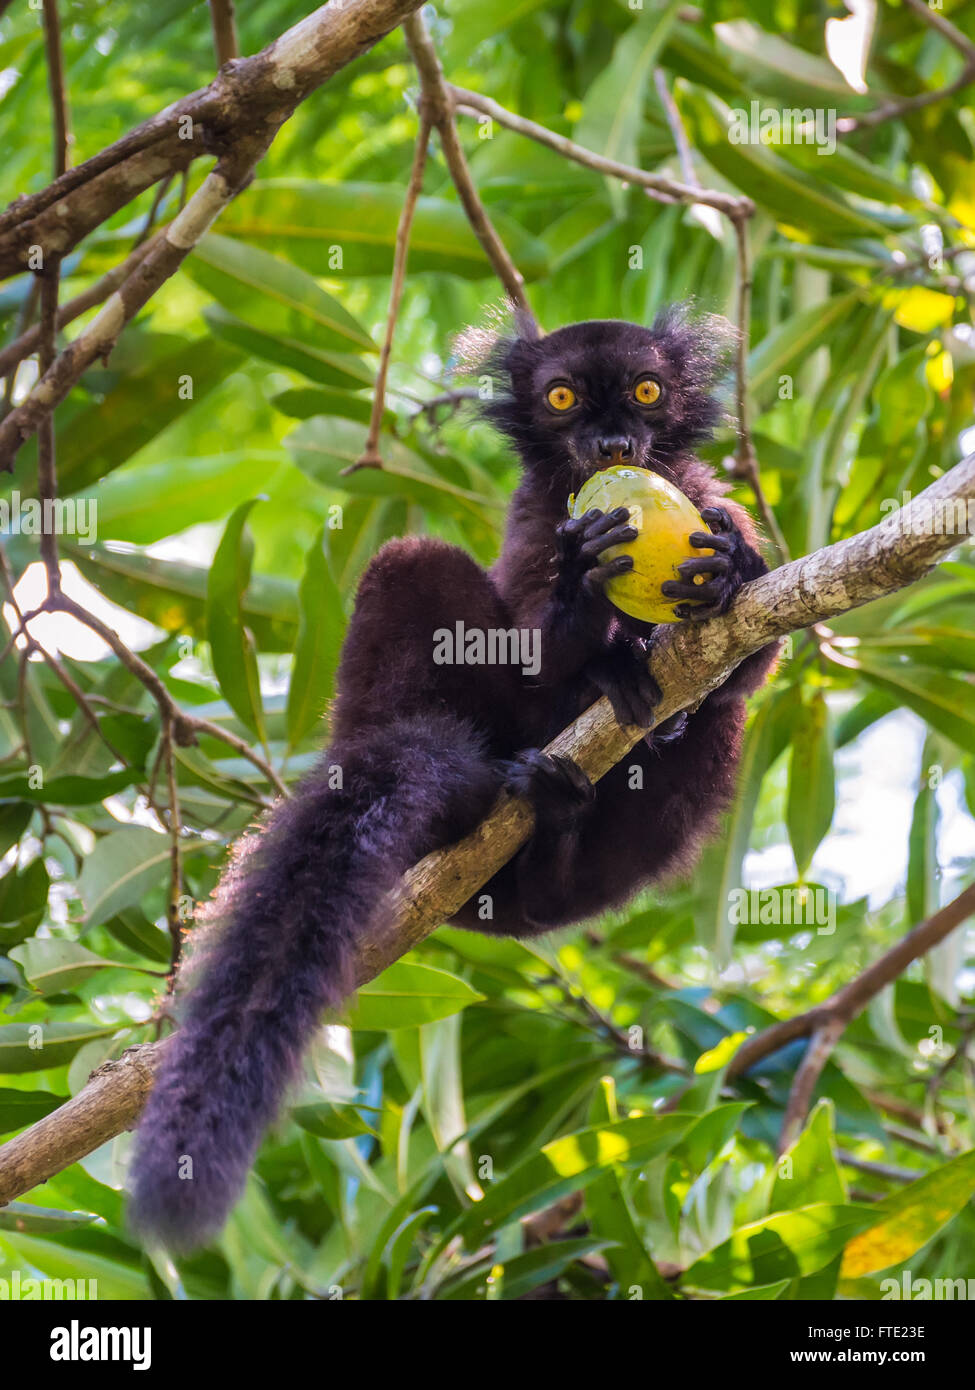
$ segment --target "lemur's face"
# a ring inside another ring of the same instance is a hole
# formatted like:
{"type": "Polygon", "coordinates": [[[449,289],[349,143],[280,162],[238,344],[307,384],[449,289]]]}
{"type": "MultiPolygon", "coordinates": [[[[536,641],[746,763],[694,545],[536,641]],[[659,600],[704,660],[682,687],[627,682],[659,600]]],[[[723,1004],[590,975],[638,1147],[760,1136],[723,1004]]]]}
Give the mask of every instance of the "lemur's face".
{"type": "Polygon", "coordinates": [[[593,321],[570,325],[535,341],[519,339],[508,346],[503,366],[510,392],[487,407],[486,414],[513,440],[528,465],[551,475],[553,486],[573,490],[591,475],[613,464],[624,463],[668,473],[668,463],[708,435],[720,410],[711,394],[716,367],[716,326],[689,324],[678,314],[659,317],[653,329],[615,321],[593,321]]]}

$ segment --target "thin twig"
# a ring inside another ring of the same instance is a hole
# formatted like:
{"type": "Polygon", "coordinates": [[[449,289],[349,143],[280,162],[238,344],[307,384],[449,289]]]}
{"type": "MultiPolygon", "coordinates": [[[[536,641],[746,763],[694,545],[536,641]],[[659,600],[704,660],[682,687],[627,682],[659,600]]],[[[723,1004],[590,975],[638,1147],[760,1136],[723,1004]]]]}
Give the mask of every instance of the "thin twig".
{"type": "Polygon", "coordinates": [[[379,452],[379,441],[385,407],[386,385],[395,329],[405,282],[410,235],[417,202],[421,192],[431,130],[431,122],[426,112],[422,110],[410,177],[398,223],[387,321],[374,390],[368,431],[363,453],[356,462],[341,470],[340,476],[352,473],[361,468],[382,468],[382,459],[379,452]]]}
{"type": "Polygon", "coordinates": [[[486,115],[503,127],[530,138],[584,167],[645,189],[652,194],[665,194],[668,200],[691,204],[698,203],[714,207],[729,216],[750,216],[755,207],[750,199],[716,190],[692,186],[665,175],[646,172],[635,166],[626,165],[581,146],[549,129],[508,110],[492,99],[448,83],[446,89],[455,108],[486,115]]]}
{"type": "Polygon", "coordinates": [[[218,67],[238,57],[239,53],[233,0],[209,0],[212,28],[218,67]]]}

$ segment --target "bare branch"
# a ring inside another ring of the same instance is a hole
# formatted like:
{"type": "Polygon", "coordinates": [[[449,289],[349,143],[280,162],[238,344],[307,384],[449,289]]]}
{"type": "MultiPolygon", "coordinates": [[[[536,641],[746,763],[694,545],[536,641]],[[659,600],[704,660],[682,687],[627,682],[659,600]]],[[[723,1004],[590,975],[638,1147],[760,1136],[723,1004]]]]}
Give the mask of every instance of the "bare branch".
{"type": "Polygon", "coordinates": [[[213,35],[218,67],[222,67],[227,62],[238,57],[239,53],[233,0],[209,0],[213,35]]]}
{"type": "Polygon", "coordinates": [[[648,173],[635,166],[626,165],[578,145],[568,138],[508,110],[492,99],[448,83],[446,89],[455,108],[485,115],[504,127],[532,139],[580,165],[646,189],[649,193],[666,195],[666,200],[684,203],[699,203],[716,208],[729,217],[750,215],[754,209],[751,199],[683,183],[666,175],[648,173]]]}
{"type": "Polygon", "coordinates": [[[386,384],[396,323],[405,282],[410,236],[417,201],[421,192],[428,151],[431,127],[428,115],[422,111],[410,177],[398,223],[387,321],[375,384],[368,432],[362,456],[357,461],[341,471],[342,476],[363,467],[383,467],[378,447],[385,404],[386,384]]]}
{"type": "MultiPolygon", "coordinates": [[[[829,1041],[831,1046],[848,1023],[862,1011],[876,994],[899,977],[911,962],[923,956],[975,913],[975,884],[968,887],[953,900],[909,932],[854,980],[836,992],[829,1000],[794,1018],[773,1025],[745,1041],[732,1059],[728,1072],[729,1077],[740,1075],[759,1062],[797,1039],[809,1037],[838,1023],[840,1031],[829,1041]]],[[[975,463],[970,459],[958,468],[969,466],[975,474],[975,463]]]]}

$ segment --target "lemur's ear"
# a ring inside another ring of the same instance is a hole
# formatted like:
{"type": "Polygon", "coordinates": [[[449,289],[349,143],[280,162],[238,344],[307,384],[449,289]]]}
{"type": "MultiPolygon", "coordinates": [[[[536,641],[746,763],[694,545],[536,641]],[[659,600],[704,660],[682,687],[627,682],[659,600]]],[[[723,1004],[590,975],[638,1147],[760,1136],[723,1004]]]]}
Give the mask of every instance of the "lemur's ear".
{"type": "Polygon", "coordinates": [[[484,323],[470,326],[457,334],[452,343],[452,351],[457,363],[457,370],[463,374],[475,374],[486,364],[497,363],[500,358],[506,358],[519,343],[535,342],[542,336],[539,327],[530,311],[519,308],[509,300],[489,309],[484,323]]]}
{"type": "Polygon", "coordinates": [[[695,314],[693,302],[688,300],[663,308],[656,316],[651,330],[657,338],[659,345],[673,363],[687,384],[704,391],[712,389],[729,368],[731,354],[738,340],[738,331],[728,320],[717,314],[695,314]]]}

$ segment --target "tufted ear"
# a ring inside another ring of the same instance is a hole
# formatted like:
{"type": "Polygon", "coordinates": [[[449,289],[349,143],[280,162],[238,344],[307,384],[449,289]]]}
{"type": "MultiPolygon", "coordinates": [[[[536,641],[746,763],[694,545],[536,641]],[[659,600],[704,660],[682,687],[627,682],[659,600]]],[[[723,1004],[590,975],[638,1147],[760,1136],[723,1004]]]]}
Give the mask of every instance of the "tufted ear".
{"type": "Polygon", "coordinates": [[[690,387],[703,392],[711,391],[730,368],[731,356],[738,339],[738,330],[725,318],[716,314],[695,314],[693,301],[687,300],[662,308],[655,317],[651,330],[669,359],[673,361],[684,382],[690,387]]]}

